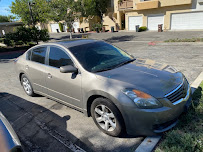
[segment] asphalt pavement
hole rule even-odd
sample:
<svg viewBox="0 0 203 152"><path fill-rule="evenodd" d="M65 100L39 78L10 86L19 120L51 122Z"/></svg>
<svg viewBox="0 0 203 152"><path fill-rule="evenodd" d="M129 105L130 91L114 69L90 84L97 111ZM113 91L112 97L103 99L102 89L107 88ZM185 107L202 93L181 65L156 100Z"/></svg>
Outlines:
<svg viewBox="0 0 203 152"><path fill-rule="evenodd" d="M122 138L118 138L109 136L101 132L94 123L91 117L85 117L82 113L42 96L32 97L27 96L24 91L20 84L14 69L14 62L7 60L3 60L0 64L0 110L7 118L12 125L18 136L26 152L42 152L58 151L62 152L75 151L79 152L84 150L90 152L124 152L122 151L130 152L135 150L143 140L143 137L134 137L126 135Z"/></svg>

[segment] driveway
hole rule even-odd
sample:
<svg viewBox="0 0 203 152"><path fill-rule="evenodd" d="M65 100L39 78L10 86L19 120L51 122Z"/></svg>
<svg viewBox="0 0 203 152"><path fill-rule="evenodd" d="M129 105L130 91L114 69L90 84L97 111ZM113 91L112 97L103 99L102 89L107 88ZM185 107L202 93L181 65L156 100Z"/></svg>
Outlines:
<svg viewBox="0 0 203 152"><path fill-rule="evenodd" d="M13 62L6 60L1 60L0 67L0 91L0 111L8 118L18 135L26 151L83 151L82 149L89 151L134 151L144 138L142 137L135 137L127 136L120 138L111 137L104 134L96 127L91 118L87 118L81 113L58 103L54 101L41 96L35 97L28 97L24 92L15 74ZM186 76L191 84L195 79L203 70L203 45L196 43L185 44L173 43L159 43L154 46L149 46L147 42L154 41L158 41L170 38L170 34L151 32L147 32L142 34L134 33L128 33L120 32L118 33L113 33L93 34L88 37L92 38L103 39L127 51L136 57L153 59L159 62L170 64L179 69L186 75ZM63 33L58 35L52 36L52 41L64 39L67 39L67 33ZM202 37L201 32L195 33L192 32L187 35L197 37ZM185 37L187 34L179 32L174 34L178 37ZM6 54L0 54L0 59L7 59ZM11 55L14 57L17 55Z"/></svg>

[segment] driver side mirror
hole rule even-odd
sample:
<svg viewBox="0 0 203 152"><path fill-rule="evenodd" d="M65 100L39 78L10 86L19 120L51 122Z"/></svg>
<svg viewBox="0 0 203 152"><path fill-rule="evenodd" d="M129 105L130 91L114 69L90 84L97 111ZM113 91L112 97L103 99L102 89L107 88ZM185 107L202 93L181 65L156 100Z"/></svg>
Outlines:
<svg viewBox="0 0 203 152"><path fill-rule="evenodd" d="M66 65L68 66L64 66L60 67L60 72L63 73L77 73L78 71L78 69L71 65Z"/></svg>

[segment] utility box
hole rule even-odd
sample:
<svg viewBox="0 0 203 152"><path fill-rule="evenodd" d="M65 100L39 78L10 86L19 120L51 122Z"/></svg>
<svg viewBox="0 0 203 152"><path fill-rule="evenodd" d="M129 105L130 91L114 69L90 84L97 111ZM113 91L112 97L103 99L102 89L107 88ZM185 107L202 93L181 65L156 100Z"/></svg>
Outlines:
<svg viewBox="0 0 203 152"><path fill-rule="evenodd" d="M163 32L163 24L159 24L158 27L158 32Z"/></svg>
<svg viewBox="0 0 203 152"><path fill-rule="evenodd" d="M141 26L137 25L135 27L136 32L139 32L139 27Z"/></svg>

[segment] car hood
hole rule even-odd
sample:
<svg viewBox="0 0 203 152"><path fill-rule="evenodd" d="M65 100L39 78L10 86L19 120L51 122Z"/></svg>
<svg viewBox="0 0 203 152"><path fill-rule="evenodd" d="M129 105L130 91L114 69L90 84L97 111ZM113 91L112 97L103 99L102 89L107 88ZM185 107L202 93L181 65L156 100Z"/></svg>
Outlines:
<svg viewBox="0 0 203 152"><path fill-rule="evenodd" d="M166 64L162 64L148 59L138 59L132 63L107 71L96 73L97 78L101 79L105 79L112 80L112 81L117 80L119 86L120 85L128 83L128 84L123 86L128 87L142 91L151 95L154 97L159 98L163 98L166 94L170 92L183 82L183 73L179 72L174 68Z"/></svg>

